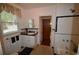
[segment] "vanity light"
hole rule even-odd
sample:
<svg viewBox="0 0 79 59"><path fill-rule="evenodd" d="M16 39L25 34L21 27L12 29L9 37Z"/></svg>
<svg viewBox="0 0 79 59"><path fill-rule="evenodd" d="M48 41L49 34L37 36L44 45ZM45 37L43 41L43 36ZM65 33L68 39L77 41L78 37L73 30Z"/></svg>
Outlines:
<svg viewBox="0 0 79 59"><path fill-rule="evenodd" d="M50 26L52 26L52 22L50 22Z"/></svg>

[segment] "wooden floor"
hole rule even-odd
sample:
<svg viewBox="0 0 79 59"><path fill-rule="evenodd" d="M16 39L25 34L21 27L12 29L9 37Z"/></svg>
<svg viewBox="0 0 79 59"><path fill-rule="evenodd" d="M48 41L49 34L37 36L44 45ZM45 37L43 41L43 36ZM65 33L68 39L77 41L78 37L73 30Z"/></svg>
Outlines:
<svg viewBox="0 0 79 59"><path fill-rule="evenodd" d="M31 55L53 55L53 49L51 47L42 45L38 45L40 46L35 47L33 51L32 50Z"/></svg>

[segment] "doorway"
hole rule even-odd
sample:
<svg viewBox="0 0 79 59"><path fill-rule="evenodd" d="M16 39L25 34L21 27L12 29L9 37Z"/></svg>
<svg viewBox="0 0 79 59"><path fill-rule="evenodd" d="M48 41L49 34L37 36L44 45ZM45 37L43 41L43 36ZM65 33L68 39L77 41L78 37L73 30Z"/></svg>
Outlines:
<svg viewBox="0 0 79 59"><path fill-rule="evenodd" d="M43 45L50 46L50 40L51 28L50 24L51 20L51 16L42 16L40 17L42 25L41 26L42 34L41 32L42 38L41 44Z"/></svg>

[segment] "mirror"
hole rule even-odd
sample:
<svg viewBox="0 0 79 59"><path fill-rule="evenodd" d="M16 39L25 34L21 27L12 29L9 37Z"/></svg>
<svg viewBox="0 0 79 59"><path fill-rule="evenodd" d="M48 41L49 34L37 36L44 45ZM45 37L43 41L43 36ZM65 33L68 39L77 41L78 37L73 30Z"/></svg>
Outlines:
<svg viewBox="0 0 79 59"><path fill-rule="evenodd" d="M28 28L34 28L34 20L33 19L29 19L28 22Z"/></svg>

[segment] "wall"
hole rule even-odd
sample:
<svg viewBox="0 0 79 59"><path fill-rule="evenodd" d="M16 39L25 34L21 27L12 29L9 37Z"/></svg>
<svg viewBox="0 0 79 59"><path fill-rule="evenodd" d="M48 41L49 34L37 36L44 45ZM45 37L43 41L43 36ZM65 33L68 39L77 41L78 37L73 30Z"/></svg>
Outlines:
<svg viewBox="0 0 79 59"><path fill-rule="evenodd" d="M79 24L79 17L74 18L75 20L73 22L73 31L77 33L79 33L79 28L77 27ZM79 16L79 4L78 3L74 5L75 13L76 14L78 14ZM74 39L74 42L78 47L79 41L78 37L75 41ZM76 20L78 21L75 21ZM76 23L77 23L77 24L76 25ZM77 29L74 29L75 28ZM72 38L72 40L73 40L73 39Z"/></svg>
<svg viewBox="0 0 79 59"><path fill-rule="evenodd" d="M56 9L56 15L58 16L71 15L74 13L71 13L71 9L74 9L74 4L71 3L67 4L69 3L65 3L63 4L57 4Z"/></svg>
<svg viewBox="0 0 79 59"><path fill-rule="evenodd" d="M22 9L21 10L21 19L19 21L19 25L20 29L28 27L27 26L27 21L30 17L29 18L29 14L28 10Z"/></svg>

